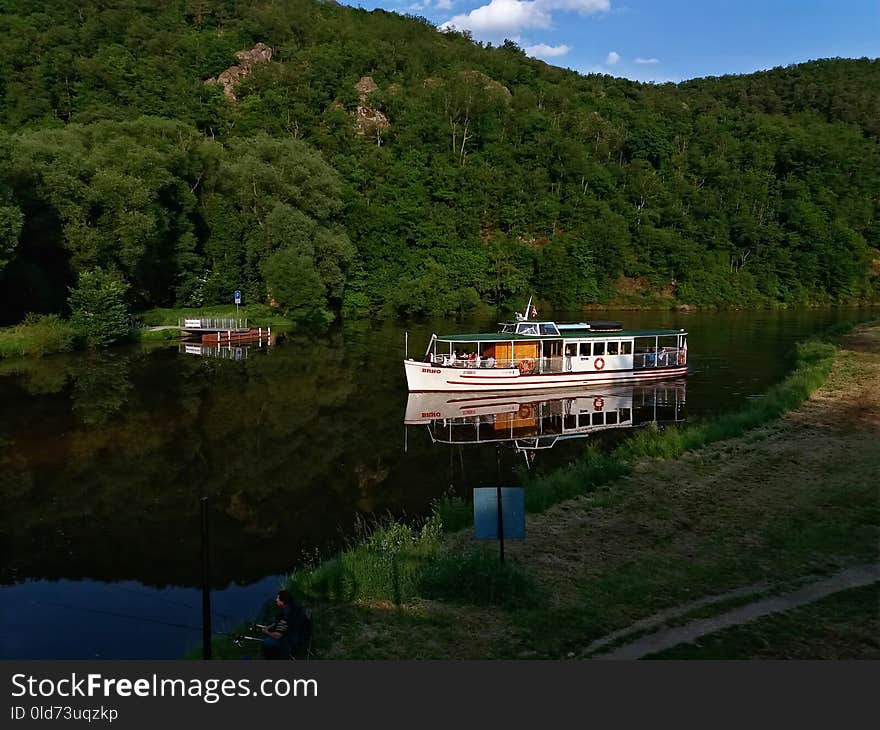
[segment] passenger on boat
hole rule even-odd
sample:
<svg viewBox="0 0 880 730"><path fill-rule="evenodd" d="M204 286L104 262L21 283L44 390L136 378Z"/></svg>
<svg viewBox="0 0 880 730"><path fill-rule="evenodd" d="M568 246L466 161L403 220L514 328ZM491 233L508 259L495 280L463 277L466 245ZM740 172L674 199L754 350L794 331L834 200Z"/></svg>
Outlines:
<svg viewBox="0 0 880 730"><path fill-rule="evenodd" d="M647 364L652 367L655 363L656 357L655 352L655 348L651 347L648 349L647 360Z"/></svg>
<svg viewBox="0 0 880 730"><path fill-rule="evenodd" d="M484 366L488 368L494 368L495 366L495 359L494 357L490 355L485 361L485 362Z"/></svg>

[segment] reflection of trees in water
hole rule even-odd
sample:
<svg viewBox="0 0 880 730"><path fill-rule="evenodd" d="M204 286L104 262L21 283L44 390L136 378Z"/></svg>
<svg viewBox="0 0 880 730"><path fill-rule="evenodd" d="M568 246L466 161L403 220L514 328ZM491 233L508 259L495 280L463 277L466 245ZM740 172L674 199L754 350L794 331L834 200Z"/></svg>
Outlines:
<svg viewBox="0 0 880 730"><path fill-rule="evenodd" d="M129 375L129 358L116 353L92 353L83 357L73 375L72 409L82 423L88 426L103 425L125 405L132 387Z"/></svg>
<svg viewBox="0 0 880 730"><path fill-rule="evenodd" d="M374 410L350 406L358 387L352 359L339 358L340 343L281 348L239 363L181 357L174 352L112 353L58 360L59 380L69 386L53 393L18 395L29 406L37 402L52 426L46 434L8 431L6 452L19 458L3 458L12 475L0 490L7 507L0 521L16 565L3 565L3 579L35 577L135 578L150 583L194 584L199 576L198 498L205 494L211 499L217 583L244 580L291 568L301 551L337 535L341 515L353 515L359 508L382 508L379 488L388 475L371 435L382 416ZM18 383L28 392L29 374L21 373ZM397 418L383 418L399 427Z"/></svg>

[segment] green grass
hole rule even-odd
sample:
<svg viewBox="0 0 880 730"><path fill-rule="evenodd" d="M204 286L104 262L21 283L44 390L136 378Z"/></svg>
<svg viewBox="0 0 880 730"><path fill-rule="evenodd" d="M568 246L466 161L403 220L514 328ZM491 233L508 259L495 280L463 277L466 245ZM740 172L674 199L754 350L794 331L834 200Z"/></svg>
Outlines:
<svg viewBox="0 0 880 730"><path fill-rule="evenodd" d="M180 337L180 332L176 329L166 329L158 330L142 329L132 330L131 339L138 342L158 342L179 341Z"/></svg>
<svg viewBox="0 0 880 730"><path fill-rule="evenodd" d="M470 548L443 551L426 566L422 574L419 588L422 596L429 599L447 601L465 605L495 605L509 608L535 605L539 605L540 593L533 579L509 561L500 564L498 549L485 546L474 546Z"/></svg>
<svg viewBox="0 0 880 730"><path fill-rule="evenodd" d="M439 554L440 546L441 524L436 512L420 526L413 526L395 521L362 528L360 537L350 547L331 559L292 574L288 578L287 587L297 595L312 601L348 602L369 598L392 601L399 604L416 596L422 572L427 564Z"/></svg>
<svg viewBox="0 0 880 730"><path fill-rule="evenodd" d="M139 313L135 315L147 326L177 325L181 319L204 317L248 319L248 325L253 327L270 326L278 328L289 328L293 326L292 322L267 305L254 305L240 306L237 313L235 305L216 305L197 308L156 308Z"/></svg>
<svg viewBox="0 0 880 730"><path fill-rule="evenodd" d="M473 507L471 503L463 498L452 495L445 495L433 503L433 510L441 521L443 532L452 533L470 527L473 522Z"/></svg>
<svg viewBox="0 0 880 730"><path fill-rule="evenodd" d="M763 618L741 626L732 627L706 636L692 644L684 644L647 657L656 659L880 659L880 583L847 590L822 599L814 604Z"/></svg>
<svg viewBox="0 0 880 730"><path fill-rule="evenodd" d="M0 358L9 358L25 356L40 356L53 353L70 351L80 345L78 334L72 324L55 315L38 316L29 314L22 323L11 327L0 328Z"/></svg>

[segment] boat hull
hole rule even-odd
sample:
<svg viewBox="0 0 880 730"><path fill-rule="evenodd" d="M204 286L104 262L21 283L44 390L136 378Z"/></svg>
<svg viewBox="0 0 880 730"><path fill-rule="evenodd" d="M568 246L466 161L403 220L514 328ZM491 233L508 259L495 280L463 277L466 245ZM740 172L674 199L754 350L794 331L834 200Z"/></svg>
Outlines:
<svg viewBox="0 0 880 730"><path fill-rule="evenodd" d="M638 369L532 374L523 374L516 368L466 368L442 366L405 359L404 364L409 392L517 391L522 390L549 390L557 388L573 388L595 384L635 382L681 377L687 375L688 365Z"/></svg>

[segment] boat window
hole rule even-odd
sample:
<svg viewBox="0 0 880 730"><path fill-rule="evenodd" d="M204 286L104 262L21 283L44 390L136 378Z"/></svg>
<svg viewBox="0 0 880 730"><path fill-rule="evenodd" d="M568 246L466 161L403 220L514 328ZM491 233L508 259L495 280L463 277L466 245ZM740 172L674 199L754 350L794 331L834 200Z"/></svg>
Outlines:
<svg viewBox="0 0 880 730"><path fill-rule="evenodd" d="M503 324L502 327L501 332L504 333L512 333L516 330L513 324Z"/></svg>
<svg viewBox="0 0 880 730"><path fill-rule="evenodd" d="M603 420L604 412L596 412L592 414L592 425L603 425Z"/></svg>
<svg viewBox="0 0 880 730"><path fill-rule="evenodd" d="M558 335L559 333L557 327L552 323L543 323L539 325L540 329L540 334L545 335Z"/></svg>
<svg viewBox="0 0 880 730"><path fill-rule="evenodd" d="M618 348L619 342L608 342L607 345L607 355L618 355Z"/></svg>
<svg viewBox="0 0 880 730"><path fill-rule="evenodd" d="M576 415L570 414L572 415L564 415L564 423L563 425L565 430L575 430L578 426L577 419Z"/></svg>
<svg viewBox="0 0 880 730"><path fill-rule="evenodd" d="M620 353L622 355L632 355L632 342L625 341L627 342L621 342L621 346Z"/></svg>
<svg viewBox="0 0 880 730"><path fill-rule="evenodd" d="M618 415L617 411L611 411L606 413L606 424L616 424L618 421Z"/></svg>
<svg viewBox="0 0 880 730"><path fill-rule="evenodd" d="M594 342L593 345L593 355L605 355L605 342Z"/></svg>
<svg viewBox="0 0 880 730"><path fill-rule="evenodd" d="M580 357L589 357L591 353L591 343L580 343Z"/></svg>
<svg viewBox="0 0 880 730"><path fill-rule="evenodd" d="M620 423L629 422L631 419L631 410L628 408L624 408L620 410Z"/></svg>
<svg viewBox="0 0 880 730"><path fill-rule="evenodd" d="M533 323L524 323L518 325L517 331L519 334L534 335L538 334L537 328L537 324Z"/></svg>

